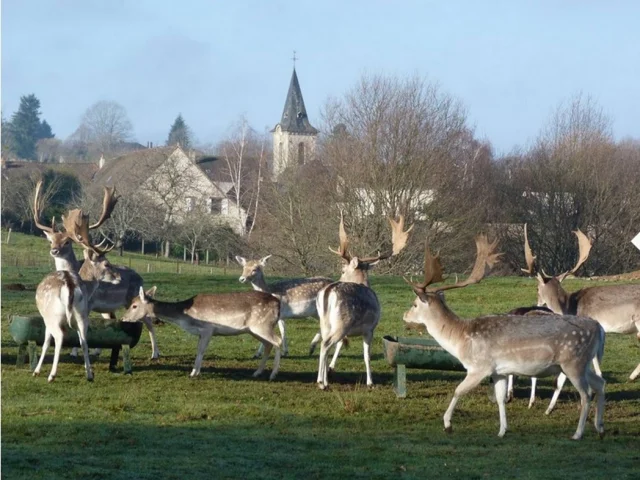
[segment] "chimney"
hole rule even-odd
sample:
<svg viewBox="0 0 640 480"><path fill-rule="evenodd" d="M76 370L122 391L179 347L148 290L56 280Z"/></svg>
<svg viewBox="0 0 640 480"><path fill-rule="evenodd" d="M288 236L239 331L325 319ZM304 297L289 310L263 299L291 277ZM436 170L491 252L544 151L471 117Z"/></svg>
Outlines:
<svg viewBox="0 0 640 480"><path fill-rule="evenodd" d="M98 165L99 169L102 169L104 167L105 163L105 159L102 153L101 156L99 160Z"/></svg>

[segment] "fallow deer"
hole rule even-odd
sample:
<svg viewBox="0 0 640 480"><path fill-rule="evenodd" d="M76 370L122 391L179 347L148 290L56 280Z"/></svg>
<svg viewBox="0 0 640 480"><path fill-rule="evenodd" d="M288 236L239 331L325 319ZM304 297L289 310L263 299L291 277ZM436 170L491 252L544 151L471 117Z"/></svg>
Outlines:
<svg viewBox="0 0 640 480"><path fill-rule="evenodd" d="M604 434L603 418L604 402L604 380L590 369L590 361L604 349L604 330L596 321L584 317L564 316L562 321L550 321L542 317L527 317L511 315L492 315L469 320L462 320L446 305L443 294L445 290L464 287L480 282L497 262L500 254L494 253L497 242L489 243L485 235L476 237L477 257L470 276L464 281L449 285L428 288L432 284L443 281L442 268L438 257L434 257L427 246L425 250L425 278L421 284L409 283L417 296L411 308L404 315L404 322L424 324L429 334L447 351L458 359L468 371L466 377L456 390L444 417L445 432L452 432L451 418L458 399L480 384L485 377L491 376L494 382L500 420L499 437L505 436L507 425L505 404L508 375L545 376L563 371L579 391L581 400L581 411L578 426L573 438L578 440L582 437L589 409L589 387L595 391L597 396L595 426L600 435Z"/></svg>
<svg viewBox="0 0 640 480"><path fill-rule="evenodd" d="M364 359L368 387L373 385L370 363L370 348L374 331L379 321L381 313L380 305L374 290L369 287L368 270L380 261L396 255L406 246L408 235L413 226L404 231L404 217L400 216L397 222L389 218L392 231L392 247L390 251L375 257L361 258L351 255L348 251L348 240L344 225L344 219L341 213L339 232L340 245L338 250L329 249L343 258L343 270L339 281L331 284L320 290L317 299L317 308L320 319L320 326L322 339L317 382L320 389L326 389L328 385L327 355L331 347L336 346L336 352L329 368L333 370L339 350L340 343L348 336L361 335L363 339Z"/></svg>
<svg viewBox="0 0 640 480"><path fill-rule="evenodd" d="M319 291L334 281L324 277L298 278L284 280L269 284L266 281L263 270L271 254L258 260L248 260L240 256L236 256L236 261L244 268L238 280L242 283L250 282L254 290L269 293L278 297L281 303L281 318L278 324L282 336L283 350L283 356L288 356L288 344L285 332L284 319L294 318L295 319L312 317L319 318L317 313L316 300ZM310 347L309 355L312 355L315 348L321 337L320 333L317 333L312 340ZM262 355L263 344L261 344L255 357Z"/></svg>
<svg viewBox="0 0 640 480"><path fill-rule="evenodd" d="M612 285L597 286L584 288L572 293L568 293L562 288L561 283L568 275L575 273L588 258L592 244L588 237L579 230L574 232L578 239L579 247L579 258L573 269L555 276L548 276L542 272L537 272L536 259L529 244L525 226L525 256L527 268L522 270L530 275L536 274L538 284L538 305L545 305L557 314L576 315L590 317L599 322L607 333L635 334L640 340L640 284ZM630 376L630 380L635 380L640 374L640 362ZM557 381L561 388L561 377ZM554 396L552 403L558 398Z"/></svg>
<svg viewBox="0 0 640 480"><path fill-rule="evenodd" d="M34 377L39 375L52 337L54 341L55 350L52 369L48 378L49 383L55 379L63 340L64 330L68 328L74 328L71 320L75 321L81 347L83 352L86 374L89 381L93 381L93 374L90 364L87 342L87 332L89 324L88 316L91 309L91 301L100 284L104 282L115 284L121 281L120 273L106 259L102 250L87 242L83 244L85 261L78 272L63 270L48 274L39 284L36 290L36 304L45 324L45 336L40 359L33 373Z"/></svg>
<svg viewBox="0 0 640 480"><path fill-rule="evenodd" d="M199 375L204 354L212 336L231 336L243 334L250 334L265 345L263 356L258 369L252 375L257 378L263 372L272 347L276 348L273 369L269 380L275 379L279 369L281 340L275 333L274 329L279 319L280 303L277 298L267 293L254 291L246 292L207 294L199 294L181 302L164 302L153 299L156 290L155 286L145 293L141 286L138 295L132 302L121 321L140 321L146 317L160 319L178 326L187 332L199 336L196 359L190 377L195 377Z"/></svg>
<svg viewBox="0 0 640 480"><path fill-rule="evenodd" d="M54 259L56 270L61 271L79 272L83 263L77 260L73 249L73 242L82 243L75 237L84 235L88 238L90 230L100 227L109 217L117 202L114 189L104 188L103 208L99 219L96 223L86 226L82 224L82 233L78 232L77 221L81 220L80 210L72 210L63 218L64 232L55 232L55 220L50 227L39 222L41 207L39 197L42 186L41 180L36 187L34 203L34 215L35 225L44 232L51 245L50 254ZM131 301L137 294L139 287L143 285L143 278L129 267L115 266L121 278L121 282L117 284L101 283L92 298L92 310L100 313L105 318L115 319L115 311L121 307L128 307ZM160 354L157 343L154 327L151 321L144 322L148 329L152 347L152 359L158 359ZM72 355L77 355L77 349L73 348ZM68 226L72 230L66 230Z"/></svg>

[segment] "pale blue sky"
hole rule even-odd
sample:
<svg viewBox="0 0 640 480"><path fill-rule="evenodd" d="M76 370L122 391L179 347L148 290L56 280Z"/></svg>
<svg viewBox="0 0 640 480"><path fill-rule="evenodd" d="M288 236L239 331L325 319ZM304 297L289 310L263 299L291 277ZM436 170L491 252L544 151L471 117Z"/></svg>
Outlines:
<svg viewBox="0 0 640 480"><path fill-rule="evenodd" d="M103 0L2 0L2 109L7 118L17 108L21 94L35 93L41 101L43 114L59 139L73 133L84 110L97 100L116 100L128 110L138 142L164 143L171 123L180 111L200 142L216 142L243 113L256 129L272 128L280 119L292 68L292 50L298 51L297 70L311 123L319 124L319 110L329 96L341 96L364 72L426 76L463 102L478 135L490 140L501 154L533 140L557 104L579 92L591 95L612 118L615 137L640 136L640 1L328 1L237 0L233 1Z"/></svg>

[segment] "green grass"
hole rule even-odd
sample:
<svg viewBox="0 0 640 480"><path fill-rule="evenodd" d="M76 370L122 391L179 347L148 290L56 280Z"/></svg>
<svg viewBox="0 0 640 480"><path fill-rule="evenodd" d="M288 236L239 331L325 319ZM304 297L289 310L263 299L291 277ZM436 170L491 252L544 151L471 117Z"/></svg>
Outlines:
<svg viewBox="0 0 640 480"><path fill-rule="evenodd" d="M570 440L578 421L577 394L567 385L555 412L548 417L543 414L553 390L551 378L539 381L539 398L531 411L526 408L530 383L524 378L517 380L516 400L508 405L509 432L499 440L497 406L489 401L486 383L460 401L453 418L454 434L442 432L442 417L457 383L464 377L464 373L422 370L408 370L408 398L399 401L391 390L392 370L382 358L383 335L419 335L414 331L406 331L401 318L414 296L400 278L373 277L372 284L382 302L383 316L372 347L372 365L375 389L366 389L361 342L355 337L341 356L329 392L316 389L317 356L307 357L308 344L318 327L313 320L289 321L290 357L282 360L280 373L274 383L267 380L269 368L259 380L250 377L258 362L251 358L258 343L248 336L213 339L199 379L189 379L198 339L169 324L157 328L162 357L158 363L149 360L151 349L146 330L132 354L135 372L130 376L108 372L108 351L94 362L95 382L86 383L81 362L72 361L64 351L57 380L49 386L46 379L53 358L48 357L41 377L33 378L27 367L15 369L17 349L8 333L7 315L36 313L32 291L2 291L2 478L149 478L442 478L637 478L640 464L640 383L626 380L640 358L640 350L633 336L608 336L603 367L607 384L606 439L599 440L590 422L580 443ZM479 285L446 294L450 306L463 317L498 312L535 302L535 281L523 278L491 278ZM158 298L172 301L199 292L244 291L235 274L213 276L142 272L147 286L158 285ZM3 268L2 282L36 285L48 269L23 267L19 269ZM566 281L570 290L594 282Z"/></svg>

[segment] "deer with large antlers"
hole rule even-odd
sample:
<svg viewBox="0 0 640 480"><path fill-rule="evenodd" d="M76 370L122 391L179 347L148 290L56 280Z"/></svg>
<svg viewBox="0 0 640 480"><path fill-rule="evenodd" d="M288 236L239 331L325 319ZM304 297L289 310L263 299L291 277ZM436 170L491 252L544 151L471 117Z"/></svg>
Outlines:
<svg viewBox="0 0 640 480"><path fill-rule="evenodd" d="M576 273L582 265L588 258L592 245L588 237L579 230L574 232L578 240L579 248L579 258L575 266L569 271L553 276L546 275L542 270L538 271L536 259L529 244L525 224L525 257L527 268L522 270L527 274L536 276L538 283L538 305L545 305L557 314L586 316L592 318L600 323L606 333L635 334L640 340L640 284L613 285L597 286L584 288L572 293L568 293L562 288L561 283L568 275ZM635 380L640 374L640 363L630 375L630 380ZM554 395L553 403L558 397ZM561 389L560 377L558 383Z"/></svg>
<svg viewBox="0 0 640 480"><path fill-rule="evenodd" d="M254 290L269 293L278 297L281 302L281 318L278 324L282 336L283 350L283 356L288 356L288 343L286 337L284 319L295 319L312 317L318 318L316 299L319 291L334 281L324 277L296 278L284 280L269 284L266 281L263 270L270 255L257 260L248 260L240 256L236 256L236 261L244 268L238 280L242 283L250 282ZM309 355L313 354L315 348L321 337L320 332L314 336L310 345ZM255 357L262 356L264 346L261 342Z"/></svg>
<svg viewBox="0 0 640 480"><path fill-rule="evenodd" d="M156 287L146 292L140 286L139 295L133 300L122 321L139 321L145 318L158 318L178 326L187 332L199 336L196 359L190 377L195 377L199 375L204 354L212 336L232 336L244 334L250 334L265 345L262 361L252 376L256 377L262 374L272 347L275 347L275 357L272 371L268 379L273 380L279 371L281 339L275 334L274 329L279 319L280 302L275 296L258 291L209 294L199 294L181 302L164 302L153 299Z"/></svg>
<svg viewBox="0 0 640 480"><path fill-rule="evenodd" d="M77 261L73 248L74 242L85 246L89 240L89 231L99 228L110 216L117 202L115 188L104 188L102 212L97 222L89 224L87 216L79 209L71 210L63 219L64 231L55 231L55 218L50 227L40 223L41 211L43 207L39 198L43 181L39 181L36 187L34 202L34 217L35 225L42 230L51 244L50 253L54 259L56 271L80 272L83 262ZM100 283L92 298L92 310L100 313L105 318L115 319L115 311L121 307L128 307L132 299L137 296L139 287L143 285L143 278L133 270L127 267L115 266L122 280L118 284ZM158 347L153 323L149 320L144 321L148 329L152 347L152 359L158 359L160 354ZM102 249L103 241L97 246L104 253L110 252L113 246ZM74 347L71 355L77 355L77 351Z"/></svg>
<svg viewBox="0 0 640 480"><path fill-rule="evenodd" d="M45 336L40 359L33 373L34 377L39 375L52 338L54 339L55 350L52 369L48 378L49 383L53 381L56 376L60 353L65 329L77 329L80 344L83 352L86 374L89 381L93 381L93 374L90 364L87 342L87 332L89 324L89 313L91 309L91 303L99 285L105 283L116 285L121 281L120 273L106 259L103 252L88 241L82 242L85 260L78 272L65 270L58 271L48 274L39 284L36 291L36 304L45 324Z"/></svg>
<svg viewBox="0 0 640 480"><path fill-rule="evenodd" d="M328 351L335 345L336 349L330 368L334 369L341 342L348 336L361 335L363 339L364 359L368 387L373 385L370 363L370 348L374 331L380 319L381 310L375 291L369 287L368 270L377 263L400 253L406 245L411 227L405 231L403 215L397 222L389 218L392 231L392 250L374 257L360 258L349 253L348 248L348 239L344 225L344 219L341 213L339 232L340 245L338 250L329 249L334 253L338 254L343 260L342 274L339 281L331 284L320 290L316 301L319 316L322 341L321 346L317 382L320 389L328 388L328 374L327 361Z"/></svg>
<svg viewBox="0 0 640 480"><path fill-rule="evenodd" d="M477 257L470 276L464 281L438 287L429 287L444 280L442 267L438 258L431 254L427 245L425 249L425 280L421 283L409 283L417 296L411 308L404 315L404 322L424 324L429 334L447 351L458 359L468 371L465 379L458 386L444 416L445 431L452 432L451 418L458 399L480 384L485 377L491 376L494 382L500 420L499 437L505 436L507 425L505 405L508 375L545 376L563 371L578 390L581 400L581 411L578 427L572 439L578 439L582 437L589 409L589 388L596 392L597 398L595 425L597 431L603 436L604 380L590 369L590 362L604 347L604 329L592 319L582 317L564 316L564 321L551 322L541 317L528 317L509 315L492 315L469 320L461 320L444 302L443 292L450 289L460 288L480 282L497 262L500 254L494 252L498 241L489 243L485 235L476 237Z"/></svg>

